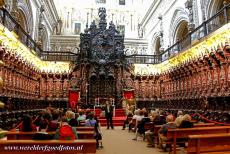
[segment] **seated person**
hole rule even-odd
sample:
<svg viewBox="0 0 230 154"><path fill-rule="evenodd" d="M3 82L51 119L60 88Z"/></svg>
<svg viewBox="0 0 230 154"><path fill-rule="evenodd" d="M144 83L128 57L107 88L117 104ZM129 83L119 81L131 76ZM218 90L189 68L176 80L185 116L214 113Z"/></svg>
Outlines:
<svg viewBox="0 0 230 154"><path fill-rule="evenodd" d="M75 118L75 113L73 112L71 112L69 116L70 117L69 124L70 126L75 127L79 125L77 120Z"/></svg>
<svg viewBox="0 0 230 154"><path fill-rule="evenodd" d="M193 123L191 121L192 118L191 117L189 114L185 114L182 118L180 125L178 128L192 128L193 127ZM189 140L187 139L177 139L178 142L182 142L179 144L181 147L185 147L185 143Z"/></svg>
<svg viewBox="0 0 230 154"><path fill-rule="evenodd" d="M148 112L144 112L144 118L142 118L142 119L138 125L137 127L138 129L138 133L141 134L145 134L145 130L146 132L145 128L145 124L148 122L150 122L150 117L148 117Z"/></svg>
<svg viewBox="0 0 230 154"><path fill-rule="evenodd" d="M24 115L23 120L20 126L19 127L19 131L26 132L28 132L37 131L36 127L32 122L32 118L28 115Z"/></svg>
<svg viewBox="0 0 230 154"><path fill-rule="evenodd" d="M158 133L159 137L159 147L162 148L162 143L166 141L167 141L167 133L168 129L175 128L177 128L176 124L174 122L174 117L172 115L168 115L166 118L166 121L167 123L163 125L161 129L160 129Z"/></svg>
<svg viewBox="0 0 230 154"><path fill-rule="evenodd" d="M134 127L136 126L136 121L139 114L139 111L141 110L136 110L135 109L134 114L131 121L129 123L129 131Z"/></svg>
<svg viewBox="0 0 230 154"><path fill-rule="evenodd" d="M145 111L141 110L140 109L139 114L136 119L136 124L135 129L136 127L135 138L132 140L137 140L138 132L138 128L141 122L144 117L144 112ZM150 118L148 118L149 120L150 122Z"/></svg>
<svg viewBox="0 0 230 154"><path fill-rule="evenodd" d="M126 120L124 121L122 130L126 130L125 129L126 124L129 124L129 118L132 118L133 116L132 112L130 111L129 110L127 117L126 115Z"/></svg>
<svg viewBox="0 0 230 154"><path fill-rule="evenodd" d="M166 118L163 111L159 111L159 116L157 117L159 122L162 124L166 124Z"/></svg>
<svg viewBox="0 0 230 154"><path fill-rule="evenodd" d="M67 122L69 122L71 118L70 119L70 115L72 111L73 110L68 110L67 112L66 110L65 117L67 118Z"/></svg>
<svg viewBox="0 0 230 154"><path fill-rule="evenodd" d="M185 114L183 117L180 125L179 128L192 128L193 127L193 123L191 121L192 119L190 115L189 114Z"/></svg>
<svg viewBox="0 0 230 154"><path fill-rule="evenodd" d="M52 119L49 123L48 126L48 130L46 131L56 131L59 127L59 122L58 122L60 114L58 110L54 110L52 114Z"/></svg>
<svg viewBox="0 0 230 154"><path fill-rule="evenodd" d="M182 121L183 117L183 112L182 111L178 111L177 114L177 118L175 119L175 123L177 126L178 127L179 127Z"/></svg>
<svg viewBox="0 0 230 154"><path fill-rule="evenodd" d="M79 113L79 117L76 119L79 121L85 121L86 119L86 115L83 114L83 111L80 111Z"/></svg>
<svg viewBox="0 0 230 154"><path fill-rule="evenodd" d="M40 131L34 134L34 135L32 139L35 140L49 140L53 139L53 136L47 133L48 123L46 120L43 120L40 124Z"/></svg>
<svg viewBox="0 0 230 154"><path fill-rule="evenodd" d="M34 124L39 127L41 122L43 121L43 115L46 111L45 110L41 110L38 114L33 123Z"/></svg>
<svg viewBox="0 0 230 154"><path fill-rule="evenodd" d="M88 114L88 118L85 122L85 126L92 127L96 127L94 126L98 123L97 122L94 118L94 114L92 112Z"/></svg>
<svg viewBox="0 0 230 154"><path fill-rule="evenodd" d="M77 131L76 133L76 128L70 126L67 121L68 121L66 117L63 117L61 120L60 128L58 129L57 130L55 135L55 139L66 140L74 140L78 138Z"/></svg>
<svg viewBox="0 0 230 154"><path fill-rule="evenodd" d="M153 122L150 130L146 132L145 133L146 138L148 143L147 147L152 147L156 146L154 144L154 126L157 125L162 125L164 124L163 121L160 121L159 115L157 111L153 111L152 114L152 121L153 119L152 123Z"/></svg>

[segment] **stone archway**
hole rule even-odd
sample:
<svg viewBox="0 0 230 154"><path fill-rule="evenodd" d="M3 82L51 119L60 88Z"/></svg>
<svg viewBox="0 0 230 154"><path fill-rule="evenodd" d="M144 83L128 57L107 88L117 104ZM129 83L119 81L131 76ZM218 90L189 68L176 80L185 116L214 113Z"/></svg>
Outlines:
<svg viewBox="0 0 230 154"><path fill-rule="evenodd" d="M211 17L217 13L222 7L223 9L224 3L224 1L228 4L230 3L230 0L212 0L207 4L206 14L207 12L207 19L211 18Z"/></svg>
<svg viewBox="0 0 230 154"><path fill-rule="evenodd" d="M189 33L188 26L188 22L184 20L182 20L178 25L178 26L174 35L174 42L178 42L176 41L181 40Z"/></svg>
<svg viewBox="0 0 230 154"><path fill-rule="evenodd" d="M184 8L177 8L174 13L172 17L170 26L169 27L169 32L170 44L172 45L177 42L178 38L179 39L187 33L186 29L188 29L189 28L185 25L188 24L189 18L188 19L188 14Z"/></svg>
<svg viewBox="0 0 230 154"><path fill-rule="evenodd" d="M33 18L33 12L31 6L31 1L29 0L18 0L18 4L17 4L19 12L19 22L24 29L25 31L31 35L32 35L33 31L33 27L34 23ZM21 18L22 20L24 17L24 19L21 23Z"/></svg>
<svg viewBox="0 0 230 154"><path fill-rule="evenodd" d="M225 1L227 5L228 4L230 3L230 0L211 0L210 3L208 3L206 11L207 17L207 19L211 18L213 16L220 10L224 7L224 3ZM219 16L214 19L207 25L209 27L207 27L209 32L212 31L216 30L217 29L224 24L225 24L224 12L222 11L219 15ZM230 19L230 10L228 9L227 8L228 20Z"/></svg>
<svg viewBox="0 0 230 154"><path fill-rule="evenodd" d="M161 39L160 36L160 32L158 32L154 33L154 34L151 41L151 48L152 54L159 54L160 53L161 41L160 43Z"/></svg>
<svg viewBox="0 0 230 154"><path fill-rule="evenodd" d="M24 13L23 14L22 10L19 10L18 13L18 21L20 25L25 31L26 33L28 30L27 25L28 27L27 22L27 20Z"/></svg>

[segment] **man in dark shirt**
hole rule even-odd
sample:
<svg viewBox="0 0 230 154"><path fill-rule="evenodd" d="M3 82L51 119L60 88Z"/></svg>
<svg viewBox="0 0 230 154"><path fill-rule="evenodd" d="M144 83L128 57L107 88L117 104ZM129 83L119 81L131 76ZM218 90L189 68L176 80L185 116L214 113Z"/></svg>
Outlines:
<svg viewBox="0 0 230 154"><path fill-rule="evenodd" d="M107 129L109 129L109 125L113 130L113 106L107 101L106 100L105 114L106 119L107 123Z"/></svg>
<svg viewBox="0 0 230 154"><path fill-rule="evenodd" d="M107 101L106 100L105 114L105 115L107 122L107 128L108 130L110 126L113 130L113 123L112 119L113 115L113 106Z"/></svg>

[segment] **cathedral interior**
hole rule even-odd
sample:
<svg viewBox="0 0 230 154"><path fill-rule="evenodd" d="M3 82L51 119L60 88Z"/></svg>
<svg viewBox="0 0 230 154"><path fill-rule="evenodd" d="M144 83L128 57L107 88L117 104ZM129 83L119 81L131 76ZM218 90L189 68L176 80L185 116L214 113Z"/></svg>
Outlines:
<svg viewBox="0 0 230 154"><path fill-rule="evenodd" d="M128 105L138 108L174 110L182 110L192 114L199 113L209 119L224 123L230 123L230 23L230 0L177 0L173 1L165 0L117 0L111 1L107 0L69 0L65 4L60 0L0 0L0 7L0 119L0 128L9 129L15 126L24 114L36 115L42 109L47 107L64 108L73 108L77 106L83 108L93 108L98 104L103 105L108 100L117 108L124 108Z"/></svg>

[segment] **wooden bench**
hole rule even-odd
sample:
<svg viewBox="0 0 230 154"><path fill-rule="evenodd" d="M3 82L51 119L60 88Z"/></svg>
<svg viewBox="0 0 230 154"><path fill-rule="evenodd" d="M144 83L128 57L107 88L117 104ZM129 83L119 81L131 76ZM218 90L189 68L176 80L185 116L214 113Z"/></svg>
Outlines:
<svg viewBox="0 0 230 154"><path fill-rule="evenodd" d="M155 125L154 128L154 133L155 143L158 144L158 132L163 125ZM194 125L194 127L210 127L215 126L215 123L196 123L192 125Z"/></svg>
<svg viewBox="0 0 230 154"><path fill-rule="evenodd" d="M188 143L187 154L198 154L202 153L215 152L219 153L221 152L226 153L224 154L230 153L230 133L220 133L222 134L217 134L199 135L189 135L188 138Z"/></svg>
<svg viewBox="0 0 230 154"><path fill-rule="evenodd" d="M80 126L85 126L85 120L79 122Z"/></svg>
<svg viewBox="0 0 230 154"><path fill-rule="evenodd" d="M42 140L37 141L33 140L2 140L0 143L0 148L1 154L27 154L31 153L36 154L77 154L81 153L85 154L89 153L92 154L96 153L96 142L93 138L88 140L46 140L40 141Z"/></svg>
<svg viewBox="0 0 230 154"><path fill-rule="evenodd" d="M177 139L188 139L189 134L190 135L194 135L211 134L228 133L229 133L230 129L230 126L216 126L214 127L201 127L189 128L185 128L169 129L167 133L167 138L168 142L166 143L173 143L173 153L176 154L176 149Z"/></svg>
<svg viewBox="0 0 230 154"><path fill-rule="evenodd" d="M76 126L78 127L75 127L77 131L94 131L94 127L80 126Z"/></svg>
<svg viewBox="0 0 230 154"><path fill-rule="evenodd" d="M9 131L0 131L0 139L4 138L6 133Z"/></svg>
<svg viewBox="0 0 230 154"><path fill-rule="evenodd" d="M7 136L7 140L20 140L27 139L31 140L36 132L7 132L6 135ZM78 137L78 139L93 139L94 137L94 131L77 131ZM48 134L55 135L56 132L48 132Z"/></svg>

